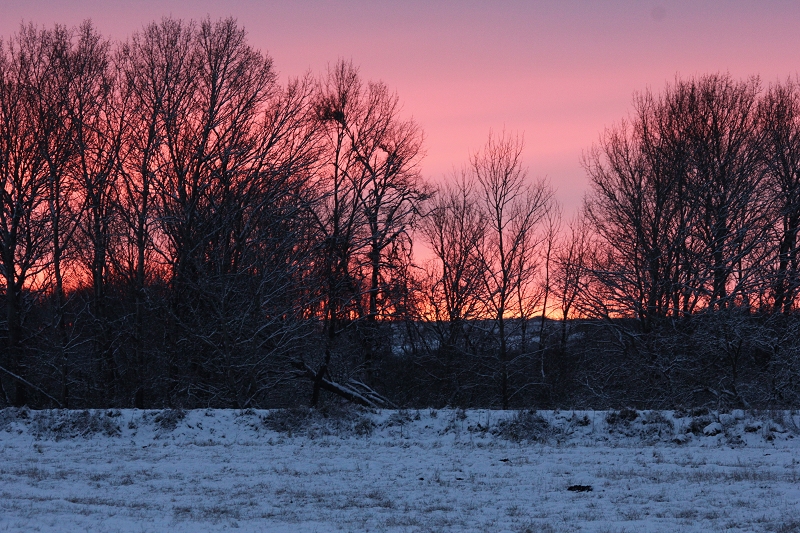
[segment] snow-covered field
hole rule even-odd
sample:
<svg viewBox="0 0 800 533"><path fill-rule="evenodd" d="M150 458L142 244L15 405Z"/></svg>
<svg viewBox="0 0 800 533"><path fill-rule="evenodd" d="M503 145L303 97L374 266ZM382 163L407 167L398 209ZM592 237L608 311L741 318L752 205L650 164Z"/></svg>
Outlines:
<svg viewBox="0 0 800 533"><path fill-rule="evenodd" d="M0 411L0 531L105 532L227 531L300 532L356 531L393 532L547 532L580 531L613 532L800 531L800 417L795 413L560 412L520 413L489 411L334 411L326 417L301 410L276 412L212 410L178 411L32 411L8 409Z"/></svg>

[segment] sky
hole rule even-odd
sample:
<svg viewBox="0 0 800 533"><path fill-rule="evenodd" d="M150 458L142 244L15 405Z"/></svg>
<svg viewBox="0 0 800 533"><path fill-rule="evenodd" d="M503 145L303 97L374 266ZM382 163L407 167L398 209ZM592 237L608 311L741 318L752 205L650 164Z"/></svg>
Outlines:
<svg viewBox="0 0 800 533"><path fill-rule="evenodd" d="M579 208L589 185L580 160L604 130L629 114L634 92L648 90L659 91L674 78L728 71L736 79L758 74L765 85L800 72L800 3L788 1L673 1L638 0L591 2L584 0L534 1L469 1L406 0L402 2L298 0L290 1L252 0L0 0L0 36L9 37L23 21L50 27L56 22L72 26L90 18L106 36L121 40L148 23L166 16L187 19L235 17L248 33L250 43L270 55L283 80L310 72L320 74L340 58L352 60L366 80L381 80L400 95L404 117L416 120L425 132L427 154L422 167L426 179L440 183L484 144L491 130L525 135L525 161L530 177L549 179L567 217Z"/></svg>

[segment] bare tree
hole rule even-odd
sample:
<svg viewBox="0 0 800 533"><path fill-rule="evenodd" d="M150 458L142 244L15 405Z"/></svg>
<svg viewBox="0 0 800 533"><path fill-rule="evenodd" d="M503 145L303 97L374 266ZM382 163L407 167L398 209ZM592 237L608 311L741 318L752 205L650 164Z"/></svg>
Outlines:
<svg viewBox="0 0 800 533"><path fill-rule="evenodd" d="M705 257L711 266L708 276L710 283L709 308L727 308L731 304L750 306L748 286L759 267L760 258L752 255L761 249L765 228L766 205L758 151L756 147L756 106L761 84L756 77L737 83L727 75L709 75L683 84L689 93L688 103L691 161L694 172L689 184L689 193L699 204L698 211L697 236L705 247Z"/></svg>
<svg viewBox="0 0 800 533"><path fill-rule="evenodd" d="M85 22L77 30L75 37L63 59L69 82L65 102L65 112L70 121L74 152L68 173L76 191L75 199L82 214L79 223L80 234L86 245L82 246L82 262L86 265L91 281L91 301L90 310L93 323L93 342L101 388L105 388L105 398L116 402L116 389L119 373L112 343L112 326L107 305L108 293L109 261L113 248L114 223L117 219L117 175L122 127L126 114L125 103L119 97L116 73L111 62L111 43L102 37L90 22Z"/></svg>
<svg viewBox="0 0 800 533"><path fill-rule="evenodd" d="M659 317L691 314L700 304L722 309L732 302L745 303L748 283L752 283L756 252L763 241L764 215L761 173L755 148L755 99L758 92L758 80L736 83L726 76L708 76L696 80L678 81L657 98L649 92L636 97L634 116L604 134L601 141L587 156L584 163L594 187L586 209L594 226L608 246L609 268L600 265L596 272L607 291L603 304L612 316L637 316L646 332Z"/></svg>
<svg viewBox="0 0 800 533"><path fill-rule="evenodd" d="M77 343L77 338L68 326L66 317L68 300L65 287L65 273L68 280L75 261L74 235L78 227L79 210L75 209L74 186L69 174L74 152L73 125L67 109L70 85L69 57L73 33L65 27L56 25L52 30L37 30L30 27L26 30L26 39L30 42L35 41L42 61L41 70L28 81L34 89L31 93L32 99L31 105L35 115L39 154L46 168L47 180L48 230L50 242L48 247L49 265L43 279L43 290L50 293L51 323L52 338L43 341L42 348L47 361L52 350L52 364L57 370L60 389L57 395L62 406L69 406L70 397L69 388L72 378L71 351Z"/></svg>
<svg viewBox="0 0 800 533"><path fill-rule="evenodd" d="M47 169L40 150L41 141L36 104L37 92L47 71L47 55L42 34L32 26L26 26L0 48L0 270L4 284L5 324L7 343L0 365L6 376L13 377L14 390L10 395L3 385L5 402L23 406L27 401L27 390L32 383L24 378L23 355L25 296L31 282L42 274L47 265L48 232Z"/></svg>
<svg viewBox="0 0 800 533"><path fill-rule="evenodd" d="M591 230L585 217L582 213L571 220L568 226L568 233L561 236L561 241L555 250L553 284L557 307L560 313L561 326L560 349L562 353L566 350L567 343L568 327L571 320L579 317L586 312L581 307L583 297L587 290L590 255L592 251L592 239Z"/></svg>
<svg viewBox="0 0 800 533"><path fill-rule="evenodd" d="M672 390L669 397L713 398L741 406L747 403L737 384L752 352L733 331L746 329L762 277L760 273L769 249L767 238L769 202L760 155L756 104L760 86L756 78L737 83L727 75L710 75L688 80L677 80L658 97L649 92L636 97L633 117L605 133L600 144L585 159L593 190L586 205L589 219L599 238L600 253L595 256L591 269L593 280L583 300L594 303L594 314L605 317L618 336L618 348L624 354L638 354L643 371L630 378L642 381L638 390ZM631 329L622 318L636 317L640 327ZM691 326L681 318L700 315Z"/></svg>
<svg viewBox="0 0 800 533"><path fill-rule="evenodd" d="M326 381L331 379L330 368L336 354L339 337L354 318L364 315L359 309L363 284L358 275L355 257L365 246L364 215L360 202L365 177L350 143L344 123L345 116L355 112L359 105L362 86L357 70L350 63L340 62L330 69L317 88L317 117L321 134L321 166L317 174L316 187L316 201L310 206L319 245L318 281L324 346L317 361L309 358L296 362L301 374L313 380L311 404L316 405Z"/></svg>
<svg viewBox="0 0 800 533"><path fill-rule="evenodd" d="M418 163L421 157L422 134L415 122L400 119L399 99L382 83L363 83L356 68L350 62L340 61L330 69L319 85L317 115L322 129L326 156L318 184L323 199L313 211L322 244L323 320L326 345L314 370L306 362L299 362L305 376L313 377L312 404L316 404L325 376L329 374L338 336L348 328L352 331L359 329L363 360L345 373L344 378L363 392L374 397L375 361L380 340L377 332L379 319L391 317L396 306L393 276L405 271L404 264L410 260L409 230L419 212L419 206L429 193L419 174Z"/></svg>
<svg viewBox="0 0 800 533"><path fill-rule="evenodd" d="M246 406L264 395L263 373L277 354L284 353L294 338L288 332L297 325L300 312L295 277L302 268L297 255L305 249L304 206L315 154L310 81L292 81L285 90L278 86L271 60L246 44L244 31L231 19L213 23L207 19L193 32L186 69L165 97L162 112L166 164L155 180L159 197L160 229L166 238L173 273L175 346L194 346L195 355L188 360L175 359L178 392L199 401Z"/></svg>
<svg viewBox="0 0 800 533"><path fill-rule="evenodd" d="M497 339L496 350L490 368L499 383L501 407L507 408L514 393L509 381L514 362L511 337L519 332L512 332L513 318L518 324L524 313L520 298L515 298L519 292L529 296L535 280L533 267L537 250L537 225L551 207L552 192L545 181L528 182L522 159L523 142L521 138L503 133L498 138L491 134L483 150L471 156L471 167L479 187L479 200L487 220L487 234L480 253L484 276L484 288L486 313Z"/></svg>
<svg viewBox="0 0 800 533"><path fill-rule="evenodd" d="M546 339L548 335L547 324L548 315L554 310L554 305L550 299L555 287L555 271L556 265L555 256L557 252L559 234L561 230L561 219L562 215L559 206L555 205L546 213L542 243L543 251L541 255L543 274L539 281L540 293L537 298L533 300L533 304L531 312L525 312L521 314L522 322L521 341L522 351L526 352L526 323L533 310L537 307L540 312L538 352L539 352L539 372L543 381L545 380L545 362ZM523 287L517 287L519 307L525 310Z"/></svg>
<svg viewBox="0 0 800 533"><path fill-rule="evenodd" d="M484 316L483 267L478 253L485 237L487 220L474 195L475 184L465 169L454 176L449 184L440 188L430 203L429 209L420 226L420 232L436 258L426 268L425 298L421 306L421 318L435 334L435 342L426 348L433 358L424 361L427 371L435 376L432 387L437 389L443 396L441 405L459 405L459 400L473 385L468 376L473 372L477 346L473 329Z"/></svg>
<svg viewBox="0 0 800 533"><path fill-rule="evenodd" d="M638 318L644 331L648 331L659 317L678 313L673 291L682 283L680 266L688 259L680 253L686 249L687 230L693 219L685 206L685 175L688 171L682 137L674 135L673 117L669 116L673 106L661 104L652 94L647 93L635 99L635 115L617 127L605 132L599 144L585 156L584 165L593 184L593 191L587 202L586 211L591 224L603 241L603 256L599 257L594 272L603 290L594 299L596 311L605 316L632 316ZM684 310L692 306L684 298Z"/></svg>
<svg viewBox="0 0 800 533"><path fill-rule="evenodd" d="M145 330L148 313L148 287L164 274L160 273L158 249L163 240L158 232L158 211L156 180L167 171L168 160L165 148L165 125L169 119L168 106L179 107L187 96L187 66L193 36L192 25L166 17L162 22L149 24L123 44L116 57L116 65L120 72L120 93L128 108L123 130L119 167L120 179L120 204L121 240L117 254L117 271L130 287L133 295L133 322L130 338L133 349L132 364L134 369L133 384L134 405L139 408L145 407L148 393L153 391Z"/></svg>
<svg viewBox="0 0 800 533"><path fill-rule="evenodd" d="M774 309L788 314L794 309L800 284L800 259L798 255L798 234L800 230L800 87L797 81L789 80L784 83L771 86L759 103L758 116L763 145L763 156L767 172L767 187L774 202L771 206L776 223L772 229L777 246L772 287Z"/></svg>
<svg viewBox="0 0 800 533"><path fill-rule="evenodd" d="M391 286L396 284L391 280L403 274L405 265L410 262L411 250L410 230L420 213L419 206L432 194L421 178L418 165L422 155L422 132L414 122L401 120L397 95L391 94L383 83L370 83L364 96L366 105L362 116L345 116L343 122L357 160L363 170L365 178L360 200L366 223L367 237L367 256L369 276L367 313L366 318L368 328L365 349L365 377L368 384L373 385L376 351L381 341L377 321L382 318L389 319L398 311Z"/></svg>

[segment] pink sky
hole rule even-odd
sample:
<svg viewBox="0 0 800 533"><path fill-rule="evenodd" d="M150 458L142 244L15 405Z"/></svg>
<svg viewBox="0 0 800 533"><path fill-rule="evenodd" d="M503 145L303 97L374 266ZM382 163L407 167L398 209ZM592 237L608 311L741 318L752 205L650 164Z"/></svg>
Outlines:
<svg viewBox="0 0 800 533"><path fill-rule="evenodd" d="M675 77L728 70L736 78L758 73L766 83L798 73L800 54L800 3L771 1L590 2L586 0L535 2L422 1L388 2L277 1L255 0L180 1L170 0L3 0L0 9L0 36L14 34L23 20L49 26L56 22L73 26L90 17L105 34L118 40L165 14L185 19L234 16L248 31L251 44L271 54L282 77L300 75L309 70L317 74L339 58L352 59L366 79L380 79L399 93L406 114L413 117L425 130L427 156L422 167L427 178L435 181L467 161L469 153L481 147L491 129L525 133L526 161L531 175L550 179L567 216L579 206L588 185L580 161L582 152L594 143L603 129L624 117L630 108L632 93L649 87L658 90Z"/></svg>

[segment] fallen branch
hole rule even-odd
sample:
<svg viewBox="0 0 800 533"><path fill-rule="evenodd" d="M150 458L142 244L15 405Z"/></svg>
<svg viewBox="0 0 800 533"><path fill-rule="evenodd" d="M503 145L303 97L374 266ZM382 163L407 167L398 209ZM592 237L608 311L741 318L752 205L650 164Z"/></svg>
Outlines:
<svg viewBox="0 0 800 533"><path fill-rule="evenodd" d="M48 398L56 404L59 408L63 407L60 401L55 398L43 390L39 387L35 385L18 375L12 372L1 366L0 367L0 371L4 372L13 378L37 391Z"/></svg>
<svg viewBox="0 0 800 533"><path fill-rule="evenodd" d="M364 384L355 380L351 380L347 385L338 383L319 375L313 369L303 362L299 361L294 361L293 366L300 371L295 374L296 377L308 379L318 384L320 388L337 395L353 403L372 408L380 408L388 406L392 406L391 402Z"/></svg>

